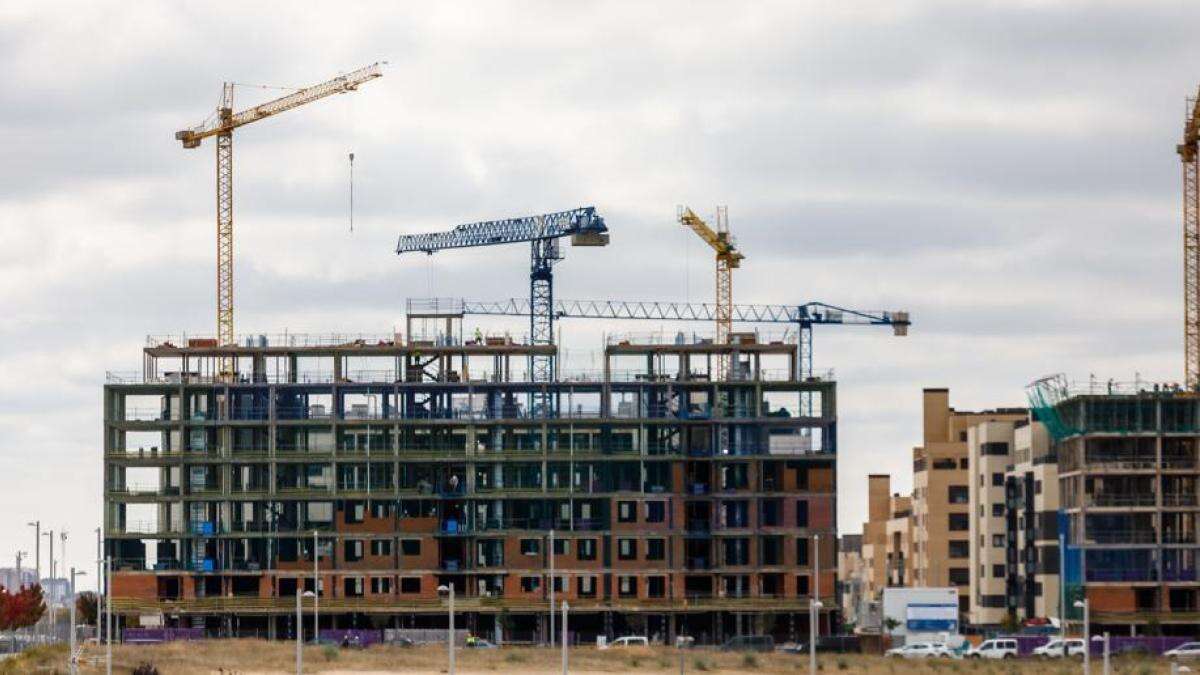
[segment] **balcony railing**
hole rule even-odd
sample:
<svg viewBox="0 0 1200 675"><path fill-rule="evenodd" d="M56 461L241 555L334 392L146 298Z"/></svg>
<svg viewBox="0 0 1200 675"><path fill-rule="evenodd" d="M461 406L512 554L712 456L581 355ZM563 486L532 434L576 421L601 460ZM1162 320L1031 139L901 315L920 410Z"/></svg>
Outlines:
<svg viewBox="0 0 1200 675"><path fill-rule="evenodd" d="M1196 506L1198 503L1198 494L1194 493L1164 493L1163 498L1163 506Z"/></svg>
<svg viewBox="0 0 1200 675"><path fill-rule="evenodd" d="M1124 494L1116 493L1104 494L1093 494L1089 500L1089 505L1100 507L1138 507L1155 506L1156 500L1154 493L1130 494Z"/></svg>
<svg viewBox="0 0 1200 675"><path fill-rule="evenodd" d="M1131 530L1105 529L1093 529L1088 531L1088 541L1099 544L1143 544L1155 542L1155 533L1151 528Z"/></svg>

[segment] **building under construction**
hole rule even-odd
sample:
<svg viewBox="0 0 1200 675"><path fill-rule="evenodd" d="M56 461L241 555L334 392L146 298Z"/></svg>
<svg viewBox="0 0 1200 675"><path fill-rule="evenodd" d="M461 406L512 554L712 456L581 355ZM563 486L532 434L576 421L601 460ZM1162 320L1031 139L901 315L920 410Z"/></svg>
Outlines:
<svg viewBox="0 0 1200 675"><path fill-rule="evenodd" d="M1192 635L1200 617L1200 576L1197 518L1200 513L1197 488L1200 477L1200 400L1194 391L1145 383L1095 383L1072 387L1062 377L1041 379L1030 388L1030 398L1054 441L1061 504L1056 528L1063 539L1067 618L1081 621L1078 610L1072 617L1073 601L1087 599L1092 623L1119 634L1129 632Z"/></svg>
<svg viewBox="0 0 1200 675"><path fill-rule="evenodd" d="M114 606L123 625L203 626L210 635L294 636L296 593L316 588L319 598L304 600L305 636L311 635L314 608L322 629L445 627L448 613L438 587L455 588L458 627L509 641L546 641L551 597L571 603L570 632L579 641L633 634L717 642L736 634L770 633L780 641L808 635L810 600L819 591L823 631L831 626L835 589L836 387L831 378L804 376L797 344L735 332L725 344L679 337L669 342L607 337L601 372L558 371L546 382L532 377L534 358L553 356L558 347L481 334L465 340L452 329L428 341L400 335L362 339L302 336L259 337L223 347L212 339L152 338L144 349L142 373L110 376L104 390L104 527Z"/></svg>

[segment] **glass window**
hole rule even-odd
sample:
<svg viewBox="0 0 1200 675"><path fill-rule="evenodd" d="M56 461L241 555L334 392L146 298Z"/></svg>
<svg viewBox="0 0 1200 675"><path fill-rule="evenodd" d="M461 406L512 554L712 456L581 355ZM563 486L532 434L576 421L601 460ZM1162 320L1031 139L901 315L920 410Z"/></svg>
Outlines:
<svg viewBox="0 0 1200 675"><path fill-rule="evenodd" d="M635 502L629 501L618 502L618 522L623 523L628 523L635 522L636 518Z"/></svg>
<svg viewBox="0 0 1200 675"><path fill-rule="evenodd" d="M646 522L653 523L662 523L665 519L665 503L661 501L650 501L646 503Z"/></svg>
<svg viewBox="0 0 1200 675"><path fill-rule="evenodd" d="M596 539L581 539L577 541L576 554L578 560L596 560Z"/></svg>
<svg viewBox="0 0 1200 675"><path fill-rule="evenodd" d="M618 560L634 560L637 556L637 543L636 539L622 538L618 540Z"/></svg>
<svg viewBox="0 0 1200 675"><path fill-rule="evenodd" d="M663 560L665 557L665 540L660 538L646 540L646 546L647 550L646 555L646 560Z"/></svg>

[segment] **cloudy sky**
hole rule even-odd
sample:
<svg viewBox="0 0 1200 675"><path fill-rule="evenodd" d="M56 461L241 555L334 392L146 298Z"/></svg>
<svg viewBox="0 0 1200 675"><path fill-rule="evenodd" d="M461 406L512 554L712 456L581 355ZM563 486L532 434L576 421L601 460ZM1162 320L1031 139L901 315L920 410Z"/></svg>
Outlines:
<svg viewBox="0 0 1200 675"><path fill-rule="evenodd" d="M212 145L185 152L171 136L211 114L224 81L298 87L382 59L387 75L359 90L244 128L235 143L238 332L388 332L403 321L404 299L434 295L487 299L525 294L528 252L522 247L397 259L394 236L478 220L595 204L612 229L610 248L571 250L556 272L559 298L711 300L710 256L673 220L677 203L705 213L724 203L747 260L735 279L736 301L795 303L818 300L855 308L908 308L915 325L905 340L873 327L817 329L816 366L835 369L840 386L840 528L855 532L864 516L864 474L891 471L898 489L910 487L911 448L920 441L920 388L946 385L960 409L1023 404L1023 385L1042 374L1176 380L1181 377L1179 135L1185 98L1200 81L1195 2L888 1L849 3L428 3L281 3L217 14L200 3L2 3L0 9L0 348L0 567L34 544L29 519L70 532L68 563L91 570L100 507L101 395L106 371L136 371L146 334L213 331L214 174ZM608 326L564 323L569 349L596 350L601 330L676 329L658 325ZM356 152L355 228L349 232L347 152ZM237 89L238 108L280 93L250 86Z"/></svg>

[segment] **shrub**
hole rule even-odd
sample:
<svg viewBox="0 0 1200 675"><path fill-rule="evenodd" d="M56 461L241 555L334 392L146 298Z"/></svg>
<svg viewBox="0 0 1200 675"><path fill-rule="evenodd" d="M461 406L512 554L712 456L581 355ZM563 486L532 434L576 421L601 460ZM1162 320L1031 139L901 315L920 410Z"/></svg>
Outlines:
<svg viewBox="0 0 1200 675"><path fill-rule="evenodd" d="M757 669L759 666L758 658L752 653L747 653L743 655L741 663L742 667L746 669Z"/></svg>
<svg viewBox="0 0 1200 675"><path fill-rule="evenodd" d="M526 661L527 657L523 654L518 652L510 652L505 655L504 660L509 663L520 663Z"/></svg>
<svg viewBox="0 0 1200 675"><path fill-rule="evenodd" d="M132 675L159 675L159 671L153 664L146 662L139 664L132 672Z"/></svg>
<svg viewBox="0 0 1200 675"><path fill-rule="evenodd" d="M698 671L706 671L710 670L710 666L704 659L697 658L694 662L694 668Z"/></svg>
<svg viewBox="0 0 1200 675"><path fill-rule="evenodd" d="M337 659L339 655L339 650L336 646L326 644L322 649L322 654L326 661L332 661Z"/></svg>
<svg viewBox="0 0 1200 675"><path fill-rule="evenodd" d="M838 670L845 670L849 667L847 661L843 658L838 658L836 663Z"/></svg>

